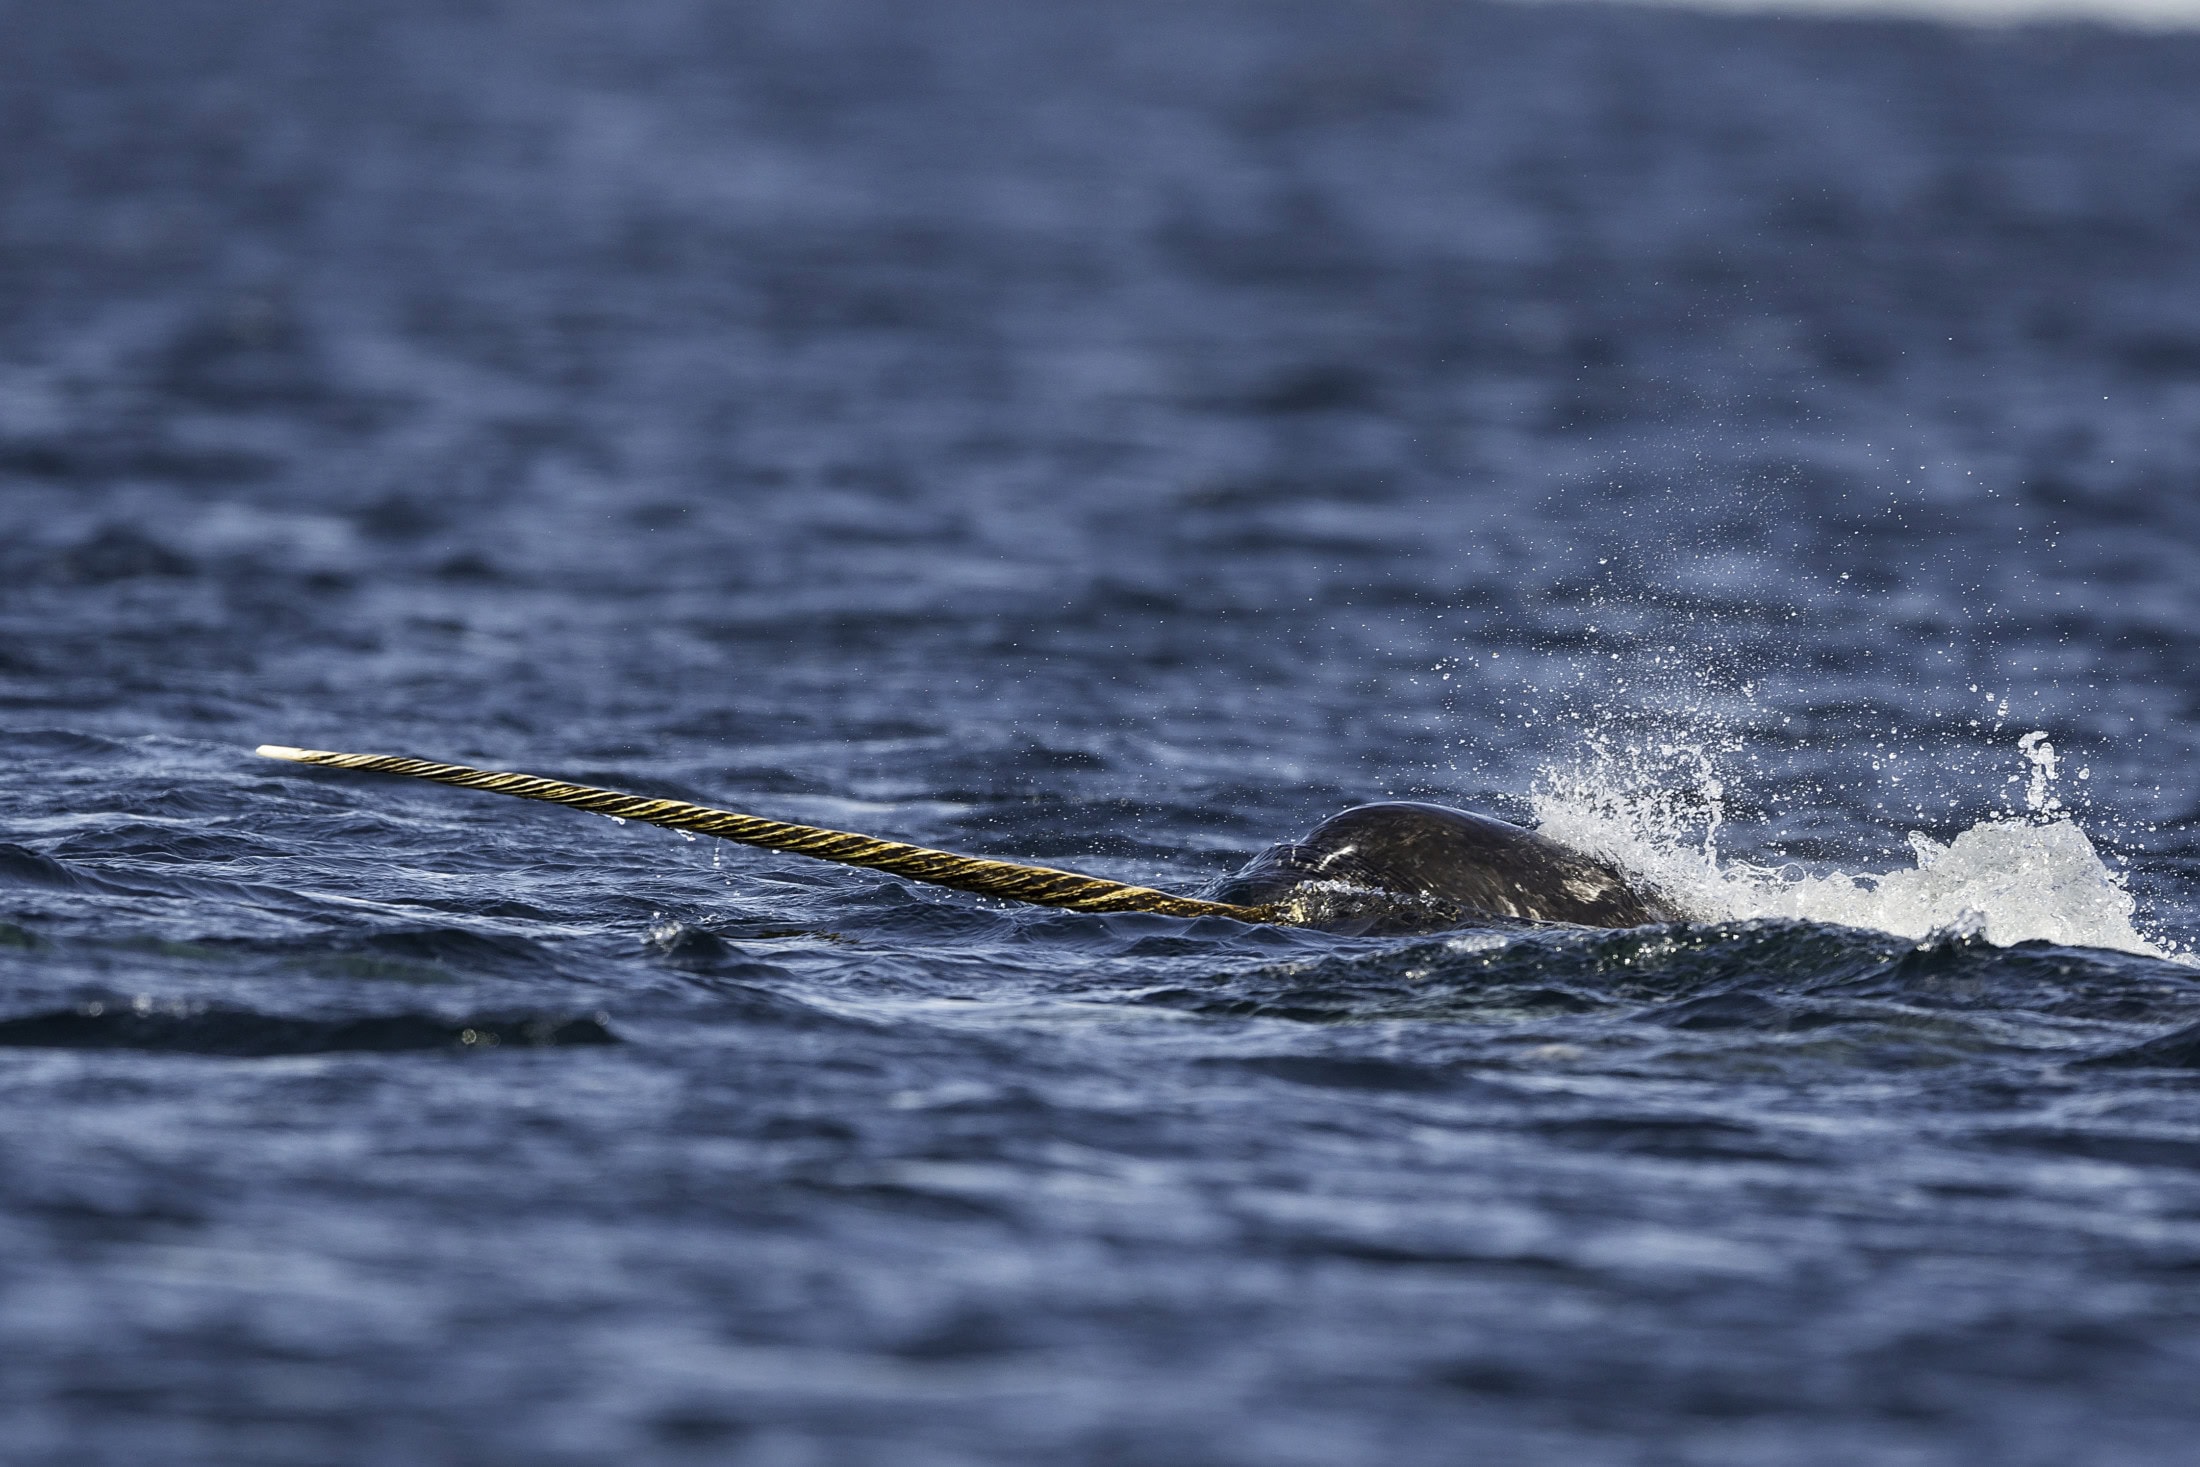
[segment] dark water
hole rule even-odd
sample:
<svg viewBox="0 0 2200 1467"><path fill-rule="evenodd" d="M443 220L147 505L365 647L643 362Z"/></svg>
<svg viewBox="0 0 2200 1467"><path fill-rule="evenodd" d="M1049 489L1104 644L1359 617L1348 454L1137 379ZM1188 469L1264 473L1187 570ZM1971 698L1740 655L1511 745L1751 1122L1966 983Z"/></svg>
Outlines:
<svg viewBox="0 0 2200 1467"><path fill-rule="evenodd" d="M82 4L0 7L0 1456L10 1463L1458 1464L2190 1462L2200 1386L2200 974L2156 955L2200 938L2200 40L1432 3ZM515 801L254 761L259 741L464 759L1190 889L1357 799L1420 796L1527 818L1695 876L1697 923L1632 932L1391 940L1019 909ZM1908 833L1967 844L1968 876L1910 897L1831 879L1910 869ZM2015 741L2049 734L2057 779Z"/></svg>

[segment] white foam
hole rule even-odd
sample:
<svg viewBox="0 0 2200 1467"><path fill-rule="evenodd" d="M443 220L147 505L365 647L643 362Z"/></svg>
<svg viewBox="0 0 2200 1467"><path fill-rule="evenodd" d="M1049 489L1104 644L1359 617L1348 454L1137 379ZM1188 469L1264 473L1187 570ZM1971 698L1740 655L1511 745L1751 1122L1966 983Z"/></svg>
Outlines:
<svg viewBox="0 0 2200 1467"><path fill-rule="evenodd" d="M1673 5L1683 8L1796 14L1909 16L1948 23L1990 26L2059 21L2087 21L2146 29L2173 30L2200 27L2200 0L1646 0L1646 3Z"/></svg>
<svg viewBox="0 0 2200 1467"><path fill-rule="evenodd" d="M1913 867L1880 872L1805 872L1798 864L1774 865L1722 857L1717 847L1727 793L1710 754L1689 744L1619 745L1596 739L1576 765L1546 771L1533 798L1539 829L1564 844L1614 862L1688 920L1723 921L1770 917L1800 918L1877 929L1913 939L1955 929L2004 945L2035 939L2163 957L2174 957L2134 927L2135 901L2052 792L2059 772L2056 753L2044 734L2033 733L2018 744L2031 769L2026 788L2027 813L1982 820L1945 844L1912 832Z"/></svg>

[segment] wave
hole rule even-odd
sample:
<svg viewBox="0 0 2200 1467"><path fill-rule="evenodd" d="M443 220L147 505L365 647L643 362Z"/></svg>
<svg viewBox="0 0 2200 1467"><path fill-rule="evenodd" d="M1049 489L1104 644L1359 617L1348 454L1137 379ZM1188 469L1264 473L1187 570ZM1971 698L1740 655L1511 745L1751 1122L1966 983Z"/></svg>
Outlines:
<svg viewBox="0 0 2200 1467"><path fill-rule="evenodd" d="M89 1002L70 1008L0 1018L0 1049L140 1050L239 1058L428 1050L488 1051L501 1047L531 1048L611 1045L619 1042L600 1015L484 1014L453 1016L407 1012L366 1016L326 1017L272 1015L234 1007L176 1005L165 1007L121 1000Z"/></svg>

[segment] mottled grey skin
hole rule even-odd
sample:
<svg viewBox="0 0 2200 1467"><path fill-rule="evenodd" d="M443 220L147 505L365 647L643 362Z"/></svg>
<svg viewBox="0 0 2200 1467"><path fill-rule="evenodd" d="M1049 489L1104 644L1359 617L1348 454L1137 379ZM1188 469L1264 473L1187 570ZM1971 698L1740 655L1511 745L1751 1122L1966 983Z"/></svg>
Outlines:
<svg viewBox="0 0 2200 1467"><path fill-rule="evenodd" d="M1355 933L1423 931L1518 920L1616 928L1673 920L1673 914L1633 887L1613 867L1526 829L1470 812L1419 802L1387 802L1354 807L1322 823L1302 841L1273 846L1208 893L1214 900L1251 905L1293 900L1313 904L1311 925Z"/></svg>

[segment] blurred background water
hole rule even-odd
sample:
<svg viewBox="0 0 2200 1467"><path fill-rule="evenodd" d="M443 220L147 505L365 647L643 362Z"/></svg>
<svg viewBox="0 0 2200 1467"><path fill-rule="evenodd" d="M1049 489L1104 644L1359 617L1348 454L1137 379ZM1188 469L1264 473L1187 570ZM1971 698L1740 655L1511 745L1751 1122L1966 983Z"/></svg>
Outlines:
<svg viewBox="0 0 2200 1467"><path fill-rule="evenodd" d="M2200 983L2200 782L2200 37L2108 29L1390 0L234 4L0 5L0 1438L12 1463L2102 1463L2186 1461L2200 1406ZM1536 823L1656 880L1694 920L1645 931L1389 940L1020 909L504 799L255 762L259 741L464 759L1190 890L1355 800L1428 797Z"/></svg>

